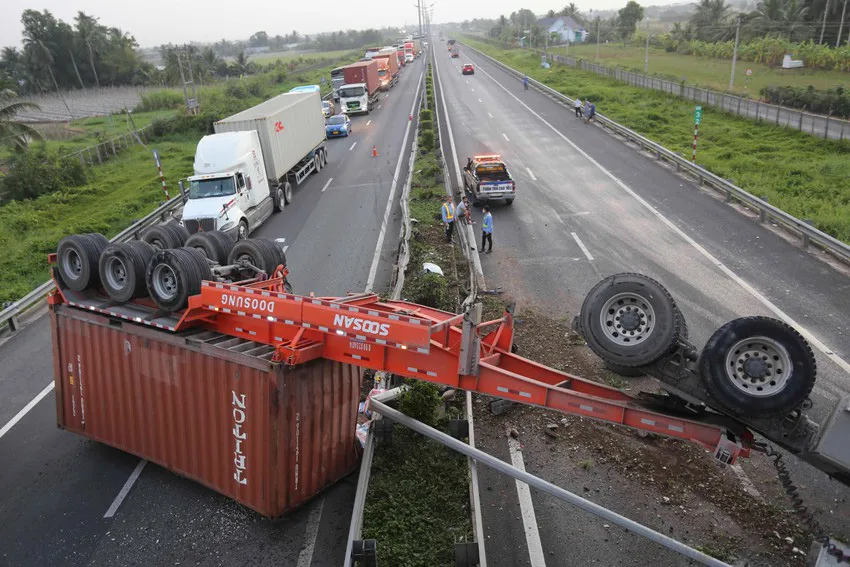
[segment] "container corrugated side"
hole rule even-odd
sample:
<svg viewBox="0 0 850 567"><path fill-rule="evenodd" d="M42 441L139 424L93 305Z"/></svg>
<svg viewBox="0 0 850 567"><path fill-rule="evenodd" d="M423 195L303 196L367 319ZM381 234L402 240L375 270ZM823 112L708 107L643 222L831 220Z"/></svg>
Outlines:
<svg viewBox="0 0 850 567"><path fill-rule="evenodd" d="M356 468L358 457L355 440L356 416L360 390L361 371L354 366L320 360L296 367L285 367L232 349L245 350L261 345L220 335L218 346L131 323L116 323L105 317L66 306L53 306L51 314L56 375L57 419L59 426L144 458L201 483L269 517L277 517L300 505Z"/></svg>
<svg viewBox="0 0 850 567"><path fill-rule="evenodd" d="M266 167L266 173L269 179L279 181L301 160L325 140L324 117L322 113L321 97L318 92L310 93L289 93L280 95L254 108L264 107L267 112L252 112L244 111L234 116L215 123L215 133L254 130L258 133ZM267 104L277 100L277 104Z"/></svg>

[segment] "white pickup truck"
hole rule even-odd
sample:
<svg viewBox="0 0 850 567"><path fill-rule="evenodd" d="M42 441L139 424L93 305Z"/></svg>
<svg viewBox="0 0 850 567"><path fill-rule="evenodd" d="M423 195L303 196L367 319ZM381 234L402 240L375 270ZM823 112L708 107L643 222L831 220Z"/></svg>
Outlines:
<svg viewBox="0 0 850 567"><path fill-rule="evenodd" d="M244 239L271 216L274 211L279 211L293 199L293 186L302 183L310 173L319 171L328 161L324 120L319 92L282 94L214 124L215 134L204 136L198 144L194 162L194 175L188 178L188 187L181 223L190 233L218 230L232 234L238 239Z"/></svg>
<svg viewBox="0 0 850 567"><path fill-rule="evenodd" d="M516 195L516 186L507 167L499 155L479 155L467 159L467 164L463 170L464 191L471 196L475 202L498 200L504 199L508 205L512 204Z"/></svg>

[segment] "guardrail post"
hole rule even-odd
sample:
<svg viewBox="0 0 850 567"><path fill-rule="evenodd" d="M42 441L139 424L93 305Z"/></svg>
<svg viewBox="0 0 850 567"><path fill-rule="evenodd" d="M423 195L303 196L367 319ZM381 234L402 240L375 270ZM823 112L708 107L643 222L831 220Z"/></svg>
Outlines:
<svg viewBox="0 0 850 567"><path fill-rule="evenodd" d="M810 238L808 234L804 232L802 235L802 246L804 249L809 247L810 243ZM813 227L813 221L810 219L799 219L803 222Z"/></svg>
<svg viewBox="0 0 850 567"><path fill-rule="evenodd" d="M21 329L19 323L18 315L14 315L8 319L7 322L10 333L14 333Z"/></svg>
<svg viewBox="0 0 850 567"><path fill-rule="evenodd" d="M767 211L764 209L759 209L759 221L762 223L766 222L767 216ZM769 204L769 200L767 196L764 195L759 198Z"/></svg>
<svg viewBox="0 0 850 567"><path fill-rule="evenodd" d="M830 116L828 115L827 114L826 118L824 130L824 138L828 140L828 132L829 128Z"/></svg>
<svg viewBox="0 0 850 567"><path fill-rule="evenodd" d="M803 116L803 112L801 110L799 113L798 130L801 131L802 131Z"/></svg>
<svg viewBox="0 0 850 567"><path fill-rule="evenodd" d="M725 202L730 204L733 200L733 194L731 190L727 189L725 192Z"/></svg>

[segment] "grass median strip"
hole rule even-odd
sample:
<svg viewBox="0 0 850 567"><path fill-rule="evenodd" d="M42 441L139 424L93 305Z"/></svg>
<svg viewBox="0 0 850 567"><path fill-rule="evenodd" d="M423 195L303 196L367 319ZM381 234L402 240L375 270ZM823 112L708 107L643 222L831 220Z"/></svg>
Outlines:
<svg viewBox="0 0 850 567"><path fill-rule="evenodd" d="M850 142L827 140L764 122L758 123L707 107L703 111L699 132L697 163L719 176L730 180L740 187L798 218L810 220L818 228L846 242L850 240ZM462 41L568 96L594 101L598 112L685 157L690 156L694 130L694 105L690 102L661 92L634 87L584 71L557 65L549 69L540 68L539 59L528 50L500 48L466 36Z"/></svg>
<svg viewBox="0 0 850 567"><path fill-rule="evenodd" d="M364 514L363 539L376 539L379 564L431 567L454 565L454 544L459 541L471 541L473 537L469 501L468 463L465 457L400 425L395 425L391 443L379 443L376 448ZM454 312L466 293L467 278L466 263L458 249L446 242L439 216L439 209L445 193L439 178L441 166L435 151L435 136L431 111L423 109L420 113L419 149L415 160L410 197L410 212L414 226L410 241L411 255L403 292L403 299ZM411 390L398 400L398 409L445 432L449 418L462 418L462 396L458 394L451 402L441 398L439 388L433 384L410 380ZM425 84L430 107L434 109L433 80L429 70ZM422 266L426 261L439 265L445 275L423 273Z"/></svg>

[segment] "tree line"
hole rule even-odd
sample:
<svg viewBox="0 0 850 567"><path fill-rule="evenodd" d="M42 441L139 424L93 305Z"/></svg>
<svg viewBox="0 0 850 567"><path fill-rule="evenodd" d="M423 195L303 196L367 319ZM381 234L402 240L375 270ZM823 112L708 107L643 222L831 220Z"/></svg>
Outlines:
<svg viewBox="0 0 850 567"><path fill-rule="evenodd" d="M670 30L670 37L677 41L689 41L720 42L734 39L739 23L741 42L763 37L772 37L793 42L810 42L837 47L850 44L850 10L845 10L847 3L837 0L760 0L752 11L736 12L727 0L700 0L685 14L681 6L672 7L678 20ZM645 8L634 0L630 0L612 16L605 17L590 10L584 14L573 2L559 10L549 10L545 17L570 17L587 31L586 41L595 42L625 41L635 33L638 23L644 19ZM507 16L502 16L495 20L478 19L464 22L460 27L485 30L492 39L508 42L523 40L524 44L540 48L546 43L560 43L560 37L553 33L548 37L537 16L530 10L523 8ZM656 19L669 21L662 13Z"/></svg>

